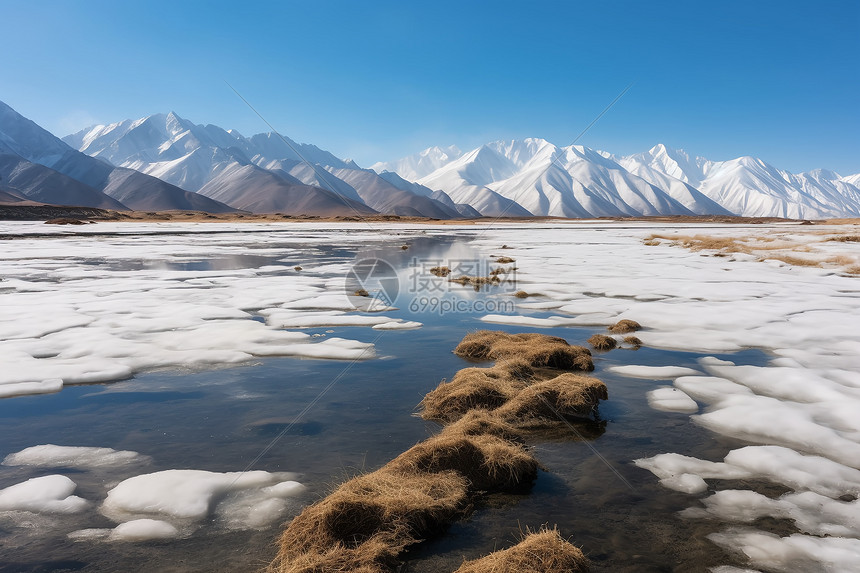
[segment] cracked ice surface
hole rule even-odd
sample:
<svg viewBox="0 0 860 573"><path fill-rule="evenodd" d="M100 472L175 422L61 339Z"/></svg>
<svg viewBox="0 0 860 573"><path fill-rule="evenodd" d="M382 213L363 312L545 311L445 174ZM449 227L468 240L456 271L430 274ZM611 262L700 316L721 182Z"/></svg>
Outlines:
<svg viewBox="0 0 860 573"><path fill-rule="evenodd" d="M74 233L37 223L0 223L1 244L0 266L0 397L56 392L64 385L114 381L132 377L136 372L159 367L199 367L239 363L261 356L289 356L350 360L374 358L374 344L339 338L317 338L288 328L328 325L351 325L395 329L421 326L380 313L356 314L354 302L343 291L343 279L351 261L347 255L326 254L326 246L359 246L387 239L388 234L362 228L361 241L343 231L293 227L180 224L96 224ZM30 233L47 233L51 238L22 236ZM301 273L292 269L303 264Z"/></svg>

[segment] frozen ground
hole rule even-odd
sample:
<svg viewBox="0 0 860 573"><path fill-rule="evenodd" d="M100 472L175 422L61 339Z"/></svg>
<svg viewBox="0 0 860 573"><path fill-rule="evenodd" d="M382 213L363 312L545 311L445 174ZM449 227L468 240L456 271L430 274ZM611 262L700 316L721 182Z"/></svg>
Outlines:
<svg viewBox="0 0 860 573"><path fill-rule="evenodd" d="M444 227L381 225L99 224L71 231L96 235L5 240L0 258L0 394L7 396L60 391L65 384L115 381L152 368L206 368L246 362L260 356L299 356L332 359L371 359L376 355L373 343L305 334L302 327L353 325L365 333L421 327L405 309L355 313L365 299L344 295L343 279L350 267L352 253L315 266L319 253L392 241L390 233L464 234L479 252L516 258L518 288L539 295L519 302L517 315L487 314L482 320L530 328L607 325L626 317L647 327L636 334L646 346L717 355L755 347L772 355L767 366L737 365L729 361L704 357L696 368L621 366L613 373L662 383L647 395L652 408L692 418L708 430L748 442L722 459L698 459L668 451L636 460L666 487L690 495L690 507L678 519L715 520L722 525L711 541L738 553L738 564L762 571L854 571L860 559L860 296L860 278L842 273L860 262L858 242L822 242L822 234L857 236L857 226L738 225L677 226L642 223L589 222L518 225ZM133 540L191 535L202 516L222 520L226 527L255 527L278 515L300 487L285 474L179 471L145 472L148 452L82 452L81 471L97 472L107 464L128 462L130 477L91 500L76 495L74 477L53 473L0 490L0 508L8 513L72 513L94 508L117 523L117 527L75 531L75 539ZM656 232L663 234L758 237L763 241L777 233L798 244L814 243L840 264L821 267L795 266L747 252L723 256L645 240ZM71 453L44 445L12 455L5 462L43 468L68 467L55 459ZM2 223L0 234L69 233L66 229L31 223ZM125 492L133 488L155 492L155 510L142 512ZM777 536L758 527L763 517L789 521L795 532ZM763 481L780 485L787 492L770 498L744 485ZM183 491L176 500L165 492Z"/></svg>
<svg viewBox="0 0 860 573"><path fill-rule="evenodd" d="M654 473L666 487L691 494L691 509L683 514L684 519L717 519L727 524L724 531L709 537L763 571L857 571L860 560L860 332L860 278L842 272L860 263L860 242L822 241L822 237L857 236L858 226L826 227L787 225L767 225L674 229L676 233L728 237L753 237L766 244L775 234L797 245L814 242L839 264L826 269L792 265L752 253L739 253L726 257L716 251L692 251L664 242L648 245L643 242L654 230L638 224L602 227L575 224L543 233L534 228L489 231L478 239L478 246L491 251L502 242L516 248L504 252L517 259L519 288L547 295L519 307L558 313L550 318L487 316L484 321L528 326L609 325L621 318L636 320L647 327L636 335L648 346L698 352L726 353L746 348L761 348L773 356L766 367L742 366L712 358L701 359L702 372L686 369L623 366L614 369L617 374L654 379L674 379L674 386L651 391L648 402L656 409L693 413L696 422L717 433L745 440L753 445L730 452L725 460L699 460L666 453L636 462ZM737 487L743 480L767 480L791 489L776 500ZM756 529L756 520L766 517L791 520L797 532L783 537Z"/></svg>

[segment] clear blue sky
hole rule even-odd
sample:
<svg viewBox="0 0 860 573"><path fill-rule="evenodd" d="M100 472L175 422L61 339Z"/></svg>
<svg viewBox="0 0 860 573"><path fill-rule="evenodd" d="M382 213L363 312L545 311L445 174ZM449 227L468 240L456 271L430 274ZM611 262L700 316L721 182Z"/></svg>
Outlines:
<svg viewBox="0 0 860 573"><path fill-rule="evenodd" d="M0 99L59 136L95 123L105 123L172 110L195 123L212 123L248 135L269 130L226 86L227 80L282 133L366 165L406 155L432 145L456 144L465 150L494 139L537 136L565 146L631 81L635 85L578 143L624 155L644 150L659 142L717 160L752 154L792 172L824 167L846 174L860 171L860 1L805 2L744 0L723 2L591 0L587 2L407 1L206 2L24 1L0 0L3 25Z"/></svg>

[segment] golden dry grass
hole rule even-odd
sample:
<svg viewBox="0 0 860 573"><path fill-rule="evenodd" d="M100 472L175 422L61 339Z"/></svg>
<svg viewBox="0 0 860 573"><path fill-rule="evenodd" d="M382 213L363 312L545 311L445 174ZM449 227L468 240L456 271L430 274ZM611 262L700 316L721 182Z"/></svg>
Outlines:
<svg viewBox="0 0 860 573"><path fill-rule="evenodd" d="M454 573L588 573L590 564L582 551L561 537L557 529L543 529L536 533L529 533L516 545L510 548L494 552L482 558L466 562Z"/></svg>
<svg viewBox="0 0 860 573"><path fill-rule="evenodd" d="M624 334L637 331L641 329L641 325L637 322L632 320L627 319L623 319L608 328L609 331L618 334Z"/></svg>
<svg viewBox="0 0 860 573"><path fill-rule="evenodd" d="M551 379L534 383L520 391L504 405L496 410L496 414L504 421L516 427L520 426L526 428L537 424L556 423L569 418L588 418L598 406L600 400L608 400L608 391L606 385L596 378L568 373L564 373Z"/></svg>
<svg viewBox="0 0 860 573"><path fill-rule="evenodd" d="M562 338L535 333L510 334L499 331L482 330L466 335L453 352L459 356L480 360L501 360L522 359L534 368L554 368L564 370L592 371L594 367L590 351L583 347L570 345Z"/></svg>
<svg viewBox="0 0 860 573"><path fill-rule="evenodd" d="M278 555L270 569L279 573L304 573L330 571L363 571L372 572L391 571L398 563L397 556L406 547L422 539L439 533L468 507L468 483L464 476L452 471L433 474L417 473L406 475L384 469L348 481L324 499L306 508L292 521L281 536Z"/></svg>
<svg viewBox="0 0 860 573"><path fill-rule="evenodd" d="M695 251L709 250L714 251L711 256L722 257L738 253L753 255L760 261L777 260L789 265L802 267L839 268L848 274L853 274L848 270L857 264L858 257L847 255L832 255L832 249L822 249L825 243L847 243L860 242L860 235L850 234L836 234L831 230L802 230L797 228L779 230L776 235L755 235L731 237L718 237L702 235L677 235L653 234L643 240L646 245L658 245L667 240L672 246L679 246ZM796 256L800 253L809 254L809 256Z"/></svg>
<svg viewBox="0 0 860 573"><path fill-rule="evenodd" d="M635 349L637 349L641 347L643 343L638 337L634 336L628 336L623 338L623 342L631 346Z"/></svg>
<svg viewBox="0 0 860 573"><path fill-rule="evenodd" d="M513 294L514 297L522 299L529 298L527 297L532 296L527 292L523 290L519 290L514 293Z"/></svg>
<svg viewBox="0 0 860 573"><path fill-rule="evenodd" d="M524 360L512 359L490 368L467 368L459 370L450 382L443 382L435 389L426 395L420 404L423 418L446 422L456 421L471 410L492 410L504 404L525 387L534 375L534 369Z"/></svg>
<svg viewBox="0 0 860 573"><path fill-rule="evenodd" d="M500 256L496 258L496 262L500 264L504 264L513 263L515 262L515 259L505 256Z"/></svg>
<svg viewBox="0 0 860 573"><path fill-rule="evenodd" d="M528 488L537 476L538 465L536 460L521 444L490 434L467 435L448 426L442 433L414 446L387 464L386 470L407 476L419 474L432 474L453 471L467 480L470 492L517 492Z"/></svg>
<svg viewBox="0 0 860 573"><path fill-rule="evenodd" d="M617 342L614 338L601 334L594 334L588 339L588 343L596 350L601 351L608 351L616 348Z"/></svg>

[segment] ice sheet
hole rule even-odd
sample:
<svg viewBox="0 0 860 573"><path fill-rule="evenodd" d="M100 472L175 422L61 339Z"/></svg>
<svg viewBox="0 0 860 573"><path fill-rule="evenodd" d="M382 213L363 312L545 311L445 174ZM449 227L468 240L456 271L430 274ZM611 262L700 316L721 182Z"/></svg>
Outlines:
<svg viewBox="0 0 860 573"><path fill-rule="evenodd" d="M333 257L331 268L309 266L299 273L290 266L260 261L282 259L296 265L308 258L303 242L308 229L297 230L292 239L271 227L261 227L258 235L246 233L251 228L219 225L218 229L239 231L211 235L213 228L196 225L93 225L101 232L119 233L108 237L88 235L98 231L88 228L80 235L27 224L3 223L1 231L9 233L35 232L53 234L56 239L6 240L0 252L0 354L0 397L57 392L63 385L122 380L148 368L221 365L243 362L259 356L293 356L349 360L374 358L373 344L337 339L316 339L300 332L283 331L285 327L350 324L369 327L390 322L407 323L401 318L378 313L391 308L373 308L374 315L355 313L355 302L345 295L343 277L351 260ZM341 240L342 232L327 232L313 239L318 248ZM268 325L258 319L264 309L274 309L284 320L269 315ZM383 234L368 235L355 248L383 238ZM205 235L187 234L202 229L211 232Z"/></svg>
<svg viewBox="0 0 860 573"><path fill-rule="evenodd" d="M83 512L90 505L88 501L72 494L78 486L69 478L62 475L48 475L27 480L0 490L0 511L25 511L39 513L48 513L67 514Z"/></svg>
<svg viewBox="0 0 860 573"><path fill-rule="evenodd" d="M120 451L109 448L96 447L64 446L46 444L27 448L19 452L7 455L1 465L14 466L29 466L54 468L58 467L77 468L92 468L120 466L150 462L150 458L133 451L124 450Z"/></svg>

